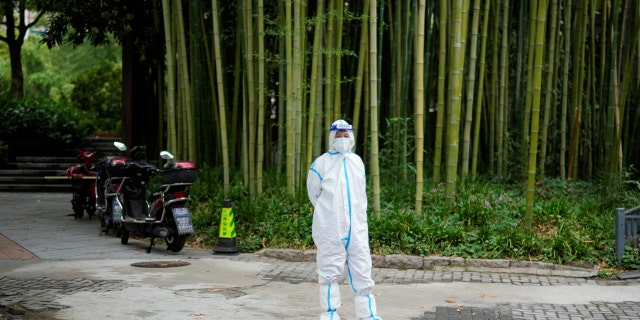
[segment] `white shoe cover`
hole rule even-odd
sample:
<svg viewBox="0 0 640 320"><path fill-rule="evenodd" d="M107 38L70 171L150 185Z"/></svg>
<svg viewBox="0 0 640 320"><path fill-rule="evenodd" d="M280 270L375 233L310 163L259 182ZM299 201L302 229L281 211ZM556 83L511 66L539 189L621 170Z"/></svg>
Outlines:
<svg viewBox="0 0 640 320"><path fill-rule="evenodd" d="M377 311L376 306L375 296L369 294L365 296L356 296L354 299L355 312L357 320L382 320L376 316Z"/></svg>
<svg viewBox="0 0 640 320"><path fill-rule="evenodd" d="M330 312L325 312L320 315L320 320L340 320L340 316L338 315L337 311L334 311Z"/></svg>
<svg viewBox="0 0 640 320"><path fill-rule="evenodd" d="M337 282L332 282L327 284L320 284L319 289L320 305L323 310L328 313L332 311L336 311L341 305L341 299L340 290L339 286Z"/></svg>

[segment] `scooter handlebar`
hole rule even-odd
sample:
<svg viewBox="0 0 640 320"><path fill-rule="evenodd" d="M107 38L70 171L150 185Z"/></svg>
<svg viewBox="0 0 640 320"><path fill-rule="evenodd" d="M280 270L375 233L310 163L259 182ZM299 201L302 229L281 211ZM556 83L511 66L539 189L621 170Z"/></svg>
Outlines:
<svg viewBox="0 0 640 320"><path fill-rule="evenodd" d="M127 161L125 165L125 167L128 171L136 174L139 173L152 175L156 174L159 170L153 165L145 161L140 160L136 160L134 161Z"/></svg>

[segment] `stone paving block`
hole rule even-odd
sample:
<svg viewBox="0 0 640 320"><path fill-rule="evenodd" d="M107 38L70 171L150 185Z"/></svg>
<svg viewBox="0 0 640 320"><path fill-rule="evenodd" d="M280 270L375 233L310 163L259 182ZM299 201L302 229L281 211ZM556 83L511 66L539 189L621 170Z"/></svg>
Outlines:
<svg viewBox="0 0 640 320"><path fill-rule="evenodd" d="M416 256L412 256L395 254L385 256L386 266L387 268L402 269L404 270L409 269L422 269L424 265L422 257Z"/></svg>
<svg viewBox="0 0 640 320"><path fill-rule="evenodd" d="M465 267L465 259L460 257L442 257L430 256L423 258L423 263L424 267L428 268L435 267Z"/></svg>
<svg viewBox="0 0 640 320"><path fill-rule="evenodd" d="M316 260L317 251L315 250L304 250L301 259L302 262L315 262Z"/></svg>
<svg viewBox="0 0 640 320"><path fill-rule="evenodd" d="M372 266L375 268L385 268L386 266L386 261L384 256L372 254L371 256L372 260Z"/></svg>
<svg viewBox="0 0 640 320"><path fill-rule="evenodd" d="M490 268L503 268L505 269L510 267L510 261L505 259L466 259L465 262L466 265L471 267Z"/></svg>
<svg viewBox="0 0 640 320"><path fill-rule="evenodd" d="M510 267L513 268L521 268L526 269L530 268L537 269L553 269L553 264L537 261L510 261Z"/></svg>

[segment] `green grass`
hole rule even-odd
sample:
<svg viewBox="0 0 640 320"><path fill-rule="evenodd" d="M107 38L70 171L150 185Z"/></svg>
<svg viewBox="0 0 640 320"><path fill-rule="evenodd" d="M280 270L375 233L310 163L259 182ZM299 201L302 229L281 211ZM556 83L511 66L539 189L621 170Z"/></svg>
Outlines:
<svg viewBox="0 0 640 320"><path fill-rule="evenodd" d="M369 193L369 233L372 252L380 255L392 254L457 256L467 258L534 260L561 264L574 263L586 263L597 264L603 268L613 268L618 264L613 250L615 234L614 209L618 207L631 208L640 205L640 192L632 187L607 188L596 182L573 182L556 180L542 181L536 188L532 227L529 231L520 224L525 212L524 186L484 181L463 181L458 184L456 201L449 207L444 200L444 184L425 183L422 213L418 215L413 212L414 181L396 181L386 184L394 178L382 176L381 207L380 220L373 212ZM233 182L229 197L232 201L237 242L243 252L253 252L262 248L312 249L311 227L313 211L303 188L293 200L287 196L283 177L273 173L264 173L264 192L261 197L251 198L239 179ZM193 219L198 235L191 238L191 245L209 248L216 247L223 197L220 172L210 169L201 170L198 180L191 189L194 200L192 205ZM639 249L628 248L623 259L623 268L640 270Z"/></svg>

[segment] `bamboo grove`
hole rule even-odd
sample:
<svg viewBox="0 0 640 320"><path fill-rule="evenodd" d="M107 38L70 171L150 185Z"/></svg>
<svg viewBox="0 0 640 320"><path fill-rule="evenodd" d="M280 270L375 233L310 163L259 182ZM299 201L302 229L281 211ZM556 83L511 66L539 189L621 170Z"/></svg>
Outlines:
<svg viewBox="0 0 640 320"><path fill-rule="evenodd" d="M640 165L640 98L639 27L640 3L632 1L531 0L527 1L493 0L306 1L296 0L180 1L162 0L162 20L166 42L166 88L161 108L167 133L167 147L182 156L206 165L223 167L225 192L230 186L230 172L239 169L252 197L262 195L264 170L283 170L289 195L303 191L308 167L327 147L328 126L339 117L352 123L357 140L356 152L364 158L373 190L373 209L379 216L381 184L381 172L389 172L394 179L416 179L414 212L421 213L425 181L445 183L447 201L456 197L456 180L483 176L520 182L527 191L527 217L531 214L536 181L549 177L567 179L601 179L614 184Z"/></svg>

